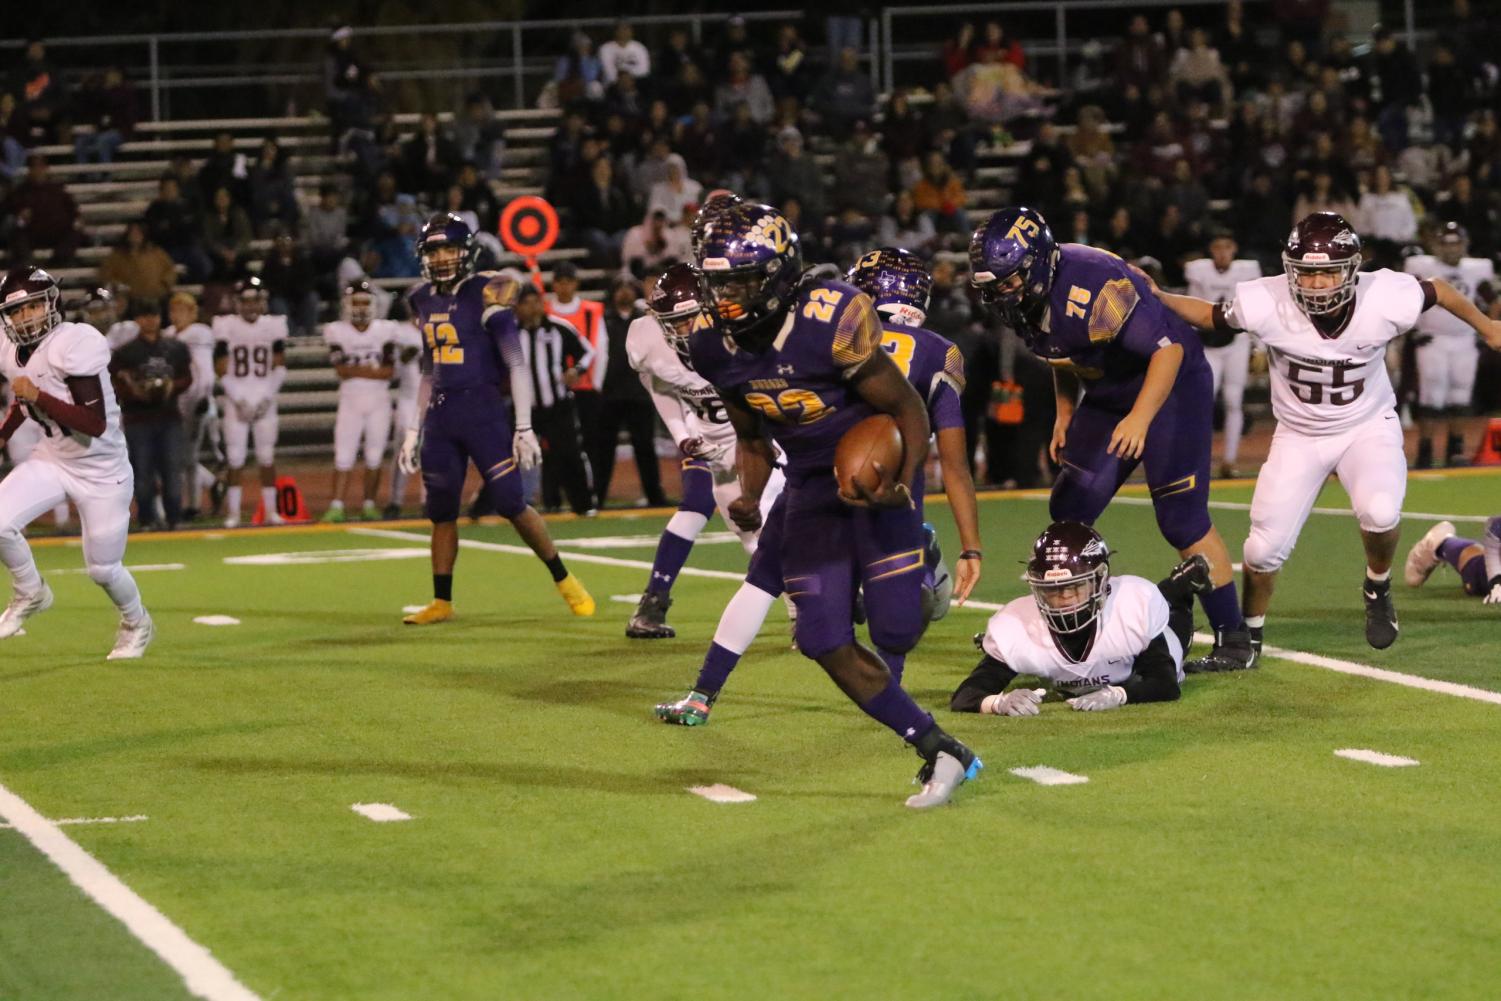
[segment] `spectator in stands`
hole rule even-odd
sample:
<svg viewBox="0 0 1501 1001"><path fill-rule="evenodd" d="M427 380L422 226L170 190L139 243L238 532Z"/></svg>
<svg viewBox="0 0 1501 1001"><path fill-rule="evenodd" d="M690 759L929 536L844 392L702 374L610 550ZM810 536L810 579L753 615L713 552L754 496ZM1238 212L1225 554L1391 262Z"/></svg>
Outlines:
<svg viewBox="0 0 1501 1001"><path fill-rule="evenodd" d="M1183 264L1197 253L1201 242L1196 232L1184 219L1175 202L1168 201L1163 204L1157 217L1157 224L1145 240L1144 251L1159 263L1165 283L1171 287L1182 287L1184 283Z"/></svg>
<svg viewBox="0 0 1501 1001"><path fill-rule="evenodd" d="M348 26L340 26L331 33L324 58L324 90L333 141L336 147L349 129L360 126L367 113L368 94L372 86L372 78L369 69L353 50L353 29Z"/></svg>
<svg viewBox="0 0 1501 1001"><path fill-rule="evenodd" d="M1276 274L1281 267L1280 249L1289 229L1286 223L1291 211L1286 199L1274 184L1272 174L1263 168L1251 172L1249 184L1231 201L1231 228L1248 255L1258 260L1264 274Z"/></svg>
<svg viewBox="0 0 1501 1001"><path fill-rule="evenodd" d="M1202 221L1207 219L1209 214L1209 194L1187 158L1178 160L1174 165L1172 178L1163 190L1163 202L1177 207L1180 219L1184 220L1189 230L1196 233L1200 230Z"/></svg>
<svg viewBox="0 0 1501 1001"><path fill-rule="evenodd" d="M315 273L308 256L289 232L281 231L274 236L272 250L261 266L260 275L268 295L268 311L272 314L286 316L292 336L310 336L316 333L319 303L315 285Z"/></svg>
<svg viewBox="0 0 1501 1001"><path fill-rule="evenodd" d="M1405 45L1400 44L1390 29L1384 25L1377 25L1373 31L1370 59L1371 73L1380 83L1380 97L1377 106L1377 127L1388 149L1394 152L1408 145L1408 109L1421 103L1423 94L1422 79L1414 56Z"/></svg>
<svg viewBox="0 0 1501 1001"><path fill-rule="evenodd" d="M858 49L845 47L839 54L837 62L816 86L810 98L810 105L819 117L825 132L838 140L846 137L857 120L869 121L875 110L875 94L869 73L860 68Z"/></svg>
<svg viewBox="0 0 1501 1001"><path fill-rule="evenodd" d="M1039 124L1037 135L1019 164L1017 187L1027 193L1028 203L1039 209L1047 217L1060 216L1063 190L1062 177L1064 166L1070 162L1070 156L1059 138L1056 126L1049 122Z"/></svg>
<svg viewBox="0 0 1501 1001"><path fill-rule="evenodd" d="M686 114L700 103L710 105L716 98L715 88L709 81L704 70L697 63L687 62L682 64L678 75L672 84L666 90L664 95L670 108L674 114Z"/></svg>
<svg viewBox="0 0 1501 1001"><path fill-rule="evenodd" d="M1237 92L1243 91L1254 82L1260 47L1252 36L1245 22L1242 0L1229 0L1226 7L1225 19L1215 38L1215 45L1226 68L1231 87Z"/></svg>
<svg viewBox="0 0 1501 1001"><path fill-rule="evenodd" d="M972 22L965 21L961 23L954 35L945 40L942 48L941 61L946 79L952 79L969 66L973 60L976 30Z"/></svg>
<svg viewBox="0 0 1501 1001"><path fill-rule="evenodd" d="M504 127L495 117L495 111L489 99L484 93L476 91L466 97L460 114L456 115L452 131L458 159L462 163L472 164L484 180L499 181L505 150Z"/></svg>
<svg viewBox="0 0 1501 1001"><path fill-rule="evenodd" d="M91 76L80 91L75 102L75 155L78 163L111 163L120 145L129 139L136 124L137 114L135 91L119 66L110 66L100 75Z"/></svg>
<svg viewBox="0 0 1501 1001"><path fill-rule="evenodd" d="M263 139L256 162L248 168L247 188L249 197L248 208L253 227L258 234L265 236L274 227L291 230L296 227L300 214L293 174L288 153L273 138Z"/></svg>
<svg viewBox="0 0 1501 1001"><path fill-rule="evenodd" d="M650 212L645 220L627 231L620 246L620 258L625 271L638 278L659 273L672 263L684 262L692 259L692 249L689 231L680 226L670 225L665 212L659 209Z"/></svg>
<svg viewBox="0 0 1501 1001"><path fill-rule="evenodd" d="M1143 91L1163 80L1168 62L1161 41L1151 32L1146 16L1142 14L1135 14L1130 20L1125 38L1118 47L1116 53L1116 80L1121 87L1133 86Z"/></svg>
<svg viewBox="0 0 1501 1001"><path fill-rule="evenodd" d="M806 101L813 85L812 69L805 44L795 24L789 22L779 25L777 47L766 76L772 94L779 100L791 96L801 102Z"/></svg>
<svg viewBox="0 0 1501 1001"><path fill-rule="evenodd" d="M757 62L756 53L749 38L745 19L738 14L726 19L723 36L713 51L713 57L707 69L710 75L716 79L723 79L733 72L733 62L736 55L744 56L747 66L754 66Z"/></svg>
<svg viewBox="0 0 1501 1001"><path fill-rule="evenodd" d="M933 150L925 158L922 178L912 189L913 200L918 210L929 214L940 232L967 236L970 230L965 209L968 197L963 183L941 152Z"/></svg>
<svg viewBox="0 0 1501 1001"><path fill-rule="evenodd" d="M1126 205L1117 205L1110 214L1104 232L1096 245L1101 249L1107 250L1127 260L1135 260L1141 256L1143 243L1138 227L1130 210Z"/></svg>
<svg viewBox="0 0 1501 1001"><path fill-rule="evenodd" d="M67 93L63 78L47 57L45 44L39 37L27 41L23 61L13 71L8 89L17 96L24 121L28 127L27 147L56 143L67 107Z"/></svg>
<svg viewBox="0 0 1501 1001"><path fill-rule="evenodd" d="M640 217L640 210L623 188L616 181L612 160L601 156L594 163L589 184L578 191L570 208L571 225L577 239L589 248L592 264L607 268L620 259L621 242L630 228Z"/></svg>
<svg viewBox="0 0 1501 1001"><path fill-rule="evenodd" d="M1415 197L1408 189L1395 186L1390 168L1379 164L1372 173L1371 187L1361 195L1357 218L1351 221L1368 240L1370 249L1366 258L1381 267L1400 267L1400 253L1402 248L1418 238L1418 214L1414 206Z"/></svg>
<svg viewBox="0 0 1501 1001"><path fill-rule="evenodd" d="M922 254L928 254L936 247L937 233L931 218L917 210L911 191L901 190L894 196L891 209L882 217L877 234L880 245L900 247Z"/></svg>
<svg viewBox="0 0 1501 1001"><path fill-rule="evenodd" d="M1497 253L1495 217L1485 198L1477 194L1472 179L1466 174L1461 173L1454 177L1446 194L1439 199L1435 207L1435 213L1441 221L1456 221L1465 228L1469 236L1471 255L1489 257Z"/></svg>
<svg viewBox="0 0 1501 1001"><path fill-rule="evenodd" d="M763 124L770 121L774 112L774 101L770 90L764 78L759 74L753 72L750 57L744 53L736 51L730 56L727 74L716 89L714 111L716 118L723 120L732 117L735 104L743 103L748 106L752 119Z"/></svg>
<svg viewBox="0 0 1501 1001"><path fill-rule="evenodd" d="M1164 51L1170 65L1177 57L1178 53L1188 50L1192 45L1182 10L1178 8L1169 8L1164 19L1164 26L1161 36Z"/></svg>
<svg viewBox="0 0 1501 1001"><path fill-rule="evenodd" d="M654 407L626 356L626 337L630 324L645 313L637 303L642 289L635 279L621 276L611 282L603 315L604 333L601 344L607 355L601 368L602 383L599 387L602 405L598 424L588 432L597 493L602 508L613 480L616 447L622 428L628 433L642 489L642 505L665 506L667 502L662 489L659 465L654 444L657 419Z"/></svg>
<svg viewBox="0 0 1501 1001"><path fill-rule="evenodd" d="M1426 70L1428 81L1428 95L1434 118L1434 137L1437 141L1456 148L1462 139L1466 120L1475 105L1474 74L1459 62L1453 48L1446 40L1440 39L1435 44Z"/></svg>
<svg viewBox="0 0 1501 1001"><path fill-rule="evenodd" d="M0 89L0 182L14 181L26 172L26 154L27 130L23 115L19 110L15 94Z"/></svg>
<svg viewBox="0 0 1501 1001"><path fill-rule="evenodd" d="M623 71L606 90L604 101L604 109L607 114L619 116L633 131L632 135L624 138L633 146L639 134L639 127L646 117L647 109L647 99L640 89L636 77Z"/></svg>
<svg viewBox="0 0 1501 1001"><path fill-rule="evenodd" d="M181 485L185 446L178 396L189 390L193 380L190 351L180 340L161 337L161 301L137 298L129 308L138 328L137 337L114 351L109 368L120 407L134 481L137 522L143 531L161 528L157 512L158 496L166 529L175 529L181 517Z"/></svg>
<svg viewBox="0 0 1501 1001"><path fill-rule="evenodd" d="M603 82L607 85L614 83L622 72L639 80L651 76L651 60L649 52L642 43L634 38L633 26L626 20L616 22L613 38L600 47L599 56Z"/></svg>
<svg viewBox="0 0 1501 1001"><path fill-rule="evenodd" d="M895 186L897 190L909 188L921 177L921 157L931 148L932 138L927 117L911 105L908 92L898 87L892 93L888 103L881 130L882 147L894 171Z"/></svg>
<svg viewBox="0 0 1501 1001"><path fill-rule="evenodd" d="M698 205L701 200L702 184L688 176L686 165L681 156L674 154L668 158L666 179L653 185L647 200L647 211L663 210L668 219L677 219L682 215L684 206L690 204Z"/></svg>
<svg viewBox="0 0 1501 1001"><path fill-rule="evenodd" d="M245 156L235 150L233 133L222 129L215 136L212 150L198 170L197 185L204 203L209 205L220 188L226 189L237 204L244 205L248 200L247 188L249 165Z"/></svg>
<svg viewBox="0 0 1501 1001"><path fill-rule="evenodd" d="M748 190L763 174L768 139L766 128L751 117L748 105L741 103L735 106L731 119L720 126L716 143L720 160L727 166L727 170L720 179L723 186L738 191Z"/></svg>
<svg viewBox="0 0 1501 1001"><path fill-rule="evenodd" d="M1307 186L1296 198L1289 226L1315 211L1327 211L1336 212L1348 220L1355 218L1356 206L1347 192L1335 185L1332 175L1326 170L1320 170L1313 174Z"/></svg>
<svg viewBox="0 0 1501 1001"><path fill-rule="evenodd" d="M699 102L694 105L691 113L686 119L679 122L675 132L674 146L683 151L682 156L688 164L690 175L716 176L724 159L720 144L716 121L707 103ZM662 171L665 177L665 164Z"/></svg>
<svg viewBox="0 0 1501 1001"><path fill-rule="evenodd" d="M988 125L1004 123L1021 116L1035 114L1041 111L1041 97L1046 91L1028 79L1014 64L1002 61L1001 53L992 48L978 52L978 59L955 79L954 86L970 119Z"/></svg>
<svg viewBox="0 0 1501 1001"><path fill-rule="evenodd" d="M501 207L494 193L474 163L464 162L459 169L457 182L463 193L462 205L465 211L472 212L477 220L479 231L491 233L497 232Z"/></svg>
<svg viewBox="0 0 1501 1001"><path fill-rule="evenodd" d="M11 217L10 254L13 262L32 262L35 249L50 249L52 253L51 264L65 265L71 262L83 237L78 206L65 186L51 179L46 157L34 154L28 158L26 178L11 191L0 215Z"/></svg>
<svg viewBox="0 0 1501 1001"><path fill-rule="evenodd" d="M246 255L253 235L248 216L234 201L227 186L221 186L212 193L210 207L202 222L202 243L211 263L210 277L217 280L233 280L246 273Z"/></svg>
<svg viewBox="0 0 1501 1001"><path fill-rule="evenodd" d="M854 123L849 138L839 147L834 166L834 201L837 212L851 209L871 220L879 216L887 201L889 192L889 164L876 136L871 132L867 123L861 120Z"/></svg>
<svg viewBox="0 0 1501 1001"><path fill-rule="evenodd" d="M673 26L669 29L667 44L658 54L653 63L653 89L658 93L667 93L679 79L683 65L692 64L701 72L703 67L700 58L693 48L689 31L683 26Z"/></svg>
<svg viewBox="0 0 1501 1001"><path fill-rule="evenodd" d="M191 206L182 195L180 182L175 174L166 173L158 181L158 196L147 207L144 218L147 239L165 251L173 261L185 268L187 280L193 283L203 282L211 270L211 264L200 243L200 224Z"/></svg>
<svg viewBox="0 0 1501 1001"><path fill-rule="evenodd" d="M398 191L395 175L388 171L378 176L370 210L361 228L380 255L381 262L375 273L376 277L415 277L420 273L415 251L416 238L428 211L413 195Z"/></svg>
<svg viewBox="0 0 1501 1001"><path fill-rule="evenodd" d="M827 210L827 200L824 181L821 170L812 158L804 154L803 137L797 129L789 126L781 130L777 138L779 155L772 155L766 172L773 203L779 203L794 197L799 203L807 225L819 227Z"/></svg>
<svg viewBox="0 0 1501 1001"><path fill-rule="evenodd" d="M419 120L417 133L403 144L399 172L400 190L416 196L419 200L432 204L438 200L436 196L448 186L460 160L457 144L440 128L436 114L424 111Z"/></svg>
<svg viewBox="0 0 1501 1001"><path fill-rule="evenodd" d="M555 65L554 78L557 87L559 106L568 107L581 100L595 101L603 95L603 71L599 59L595 56L593 42L588 35L580 31L574 34L569 52L560 57Z"/></svg>
<svg viewBox="0 0 1501 1001"><path fill-rule="evenodd" d="M1076 130L1066 138L1065 143L1072 160L1080 169L1086 185L1096 198L1103 198L1113 185L1117 172L1115 160L1116 145L1105 128L1104 112L1098 105L1086 105L1078 110Z"/></svg>
<svg viewBox="0 0 1501 1001"><path fill-rule="evenodd" d="M315 275L322 280L330 274L343 256L348 239L349 218L339 186L329 180L320 184L318 201L310 206L302 217L300 230L302 245L306 250ZM336 290L333 285L325 283L325 293L331 297Z"/></svg>
<svg viewBox="0 0 1501 1001"><path fill-rule="evenodd" d="M1192 100L1203 100L1220 114L1231 97L1231 84L1219 52L1209 45L1207 33L1202 29L1196 28L1190 33L1188 46L1178 49L1173 57L1169 71L1169 78L1180 102L1185 104ZM1177 13L1182 16L1175 8L1169 14Z"/></svg>
<svg viewBox="0 0 1501 1001"><path fill-rule="evenodd" d="M176 285L176 265L166 251L148 239L145 224L140 221L131 221L126 225L122 239L103 260L98 270L99 282L104 285L120 284L129 288L133 297L159 302L171 294Z"/></svg>
<svg viewBox="0 0 1501 1001"><path fill-rule="evenodd" d="M1161 111L1154 117L1147 133L1135 147L1133 157L1138 179L1165 183L1171 179L1176 161L1189 157L1189 151L1177 129L1170 113L1166 111Z"/></svg>
<svg viewBox="0 0 1501 1001"><path fill-rule="evenodd" d="M997 21L989 21L984 26L982 38L975 47L973 61L986 61L993 57L996 61L1008 63L1019 70L1024 70L1026 65L1026 57L1020 43L1013 38L1008 38L1002 25Z"/></svg>

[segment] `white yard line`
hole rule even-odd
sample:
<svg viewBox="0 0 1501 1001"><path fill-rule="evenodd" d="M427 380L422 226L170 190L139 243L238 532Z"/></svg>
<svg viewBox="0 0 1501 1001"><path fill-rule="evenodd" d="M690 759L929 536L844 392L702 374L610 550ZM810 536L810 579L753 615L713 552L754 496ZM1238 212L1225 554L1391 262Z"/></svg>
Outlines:
<svg viewBox="0 0 1501 1001"><path fill-rule="evenodd" d="M241 620L232 616L219 614L196 616L192 621L197 624L214 627L241 625Z"/></svg>
<svg viewBox="0 0 1501 1001"><path fill-rule="evenodd" d="M1446 521L1476 523L1483 524L1487 522L1490 516L1484 516L1408 511L1404 510L1401 517L1422 521ZM1208 501L1208 507L1214 509L1249 512L1252 506L1247 502ZM1118 495L1112 499L1111 503L1133 506L1151 506L1153 502L1150 498ZM1312 508L1313 514L1353 517L1355 513L1350 508L1316 507ZM1028 495L1019 499L1047 501L1048 495L1038 496Z"/></svg>
<svg viewBox="0 0 1501 1001"><path fill-rule="evenodd" d="M374 822L380 823L406 821L413 819L411 815L406 813L394 805L382 803L357 803L351 805L351 810Z"/></svg>
<svg viewBox="0 0 1501 1001"><path fill-rule="evenodd" d="M636 605L641 599L642 595L638 593L636 594L613 594L609 596L609 601L625 604Z"/></svg>
<svg viewBox="0 0 1501 1001"><path fill-rule="evenodd" d="M1010 774L1047 786L1083 784L1089 782L1088 777L1043 765L1028 767L1018 767L1009 769Z"/></svg>
<svg viewBox="0 0 1501 1001"><path fill-rule="evenodd" d="M187 568L185 564L179 563L166 563L162 564L131 565L124 568L133 573L168 571L181 571ZM47 571L46 576L77 574L84 574L88 572L87 568L66 568Z"/></svg>
<svg viewBox="0 0 1501 1001"><path fill-rule="evenodd" d="M260 1001L258 996L242 984L202 946L190 939L186 933L73 841L52 821L48 820L18 796L0 784L0 820L11 825L71 880L76 886L179 974L190 993L210 1001Z"/></svg>
<svg viewBox="0 0 1501 1001"><path fill-rule="evenodd" d="M754 795L725 784L716 783L712 785L688 787L686 791L715 803L742 803L754 801L758 798Z"/></svg>
<svg viewBox="0 0 1501 1001"><path fill-rule="evenodd" d="M1419 760L1402 756L1392 755L1368 749L1359 749L1347 748L1334 751L1335 756L1387 768L1416 766L1420 764Z"/></svg>
<svg viewBox="0 0 1501 1001"><path fill-rule="evenodd" d="M567 540L567 545L572 548L585 550L608 549L655 548L661 540L661 533L650 535L584 537ZM701 532L694 540L694 546L703 545L740 544L739 536L732 532L722 531L718 532Z"/></svg>
<svg viewBox="0 0 1501 1001"><path fill-rule="evenodd" d="M429 554L429 549L416 547L396 548L327 550L255 554L223 558L222 562L227 565L256 566L312 565L342 563L427 558Z"/></svg>
<svg viewBox="0 0 1501 1001"><path fill-rule="evenodd" d="M50 822L59 826L117 824L143 822L150 818L145 815L132 815L120 817L74 818L64 818L51 820ZM15 825L8 823L0 823L0 829L13 829Z"/></svg>

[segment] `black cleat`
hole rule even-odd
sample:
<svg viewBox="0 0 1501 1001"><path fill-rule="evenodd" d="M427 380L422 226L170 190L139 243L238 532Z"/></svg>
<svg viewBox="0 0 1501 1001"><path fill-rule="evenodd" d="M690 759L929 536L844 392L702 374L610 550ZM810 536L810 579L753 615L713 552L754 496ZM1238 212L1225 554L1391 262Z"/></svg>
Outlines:
<svg viewBox="0 0 1501 1001"><path fill-rule="evenodd" d="M1377 582L1367 577L1363 589L1366 617L1366 638L1369 645L1377 650L1389 648L1398 638L1399 626L1390 591L1390 580Z"/></svg>
<svg viewBox="0 0 1501 1001"><path fill-rule="evenodd" d="M1256 659L1259 660L1262 654L1263 646L1264 627L1248 627L1252 647Z"/></svg>
<svg viewBox="0 0 1501 1001"><path fill-rule="evenodd" d="M1253 669L1260 653L1254 643L1250 629L1217 631L1213 648L1207 656L1184 664L1184 673L1218 673Z"/></svg>
<svg viewBox="0 0 1501 1001"><path fill-rule="evenodd" d="M388 503L382 511L382 515L385 520L398 520L401 518L402 510L399 504L393 503Z"/></svg>
<svg viewBox="0 0 1501 1001"><path fill-rule="evenodd" d="M1196 594L1205 594L1214 590L1209 562L1203 554L1196 554L1182 562L1173 569L1164 583L1174 594L1181 595L1185 600Z"/></svg>
<svg viewBox="0 0 1501 1001"><path fill-rule="evenodd" d="M626 629L626 637L636 639L653 639L674 638L676 634L674 629L666 624L666 614L672 603L670 597L661 596L648 591L642 596L637 609Z"/></svg>

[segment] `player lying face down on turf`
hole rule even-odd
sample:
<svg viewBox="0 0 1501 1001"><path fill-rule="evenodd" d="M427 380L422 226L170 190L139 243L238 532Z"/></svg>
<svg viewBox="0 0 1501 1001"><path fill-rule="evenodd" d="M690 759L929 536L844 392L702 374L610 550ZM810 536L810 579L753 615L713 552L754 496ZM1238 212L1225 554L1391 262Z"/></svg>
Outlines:
<svg viewBox="0 0 1501 1001"><path fill-rule="evenodd" d="M428 625L451 619L453 571L458 551L457 519L468 468L472 462L483 479L482 489L494 509L509 521L549 571L557 589L575 615L593 615L596 604L578 580L568 572L539 514L527 503L520 473L541 461L541 446L532 428L533 381L520 340L515 313L521 287L515 279L498 272L474 272L477 247L467 224L457 215L441 213L427 220L418 239L418 252L424 278L407 293L414 324L422 331L425 347L418 406L421 425L405 428L400 460L409 475L421 470L425 491L425 512L432 523L433 602L402 620L408 625Z"/></svg>
<svg viewBox="0 0 1501 1001"><path fill-rule="evenodd" d="M1424 312L1437 305L1460 319L1494 348L1501 349L1501 324L1484 316L1471 299L1441 278L1423 278L1384 269L1362 272L1361 240L1346 220L1332 212L1314 212L1298 222L1283 245L1284 274L1240 283L1229 303L1219 303L1156 291L1162 302L1193 326L1248 331L1267 348L1277 429L1252 497L1250 533L1243 548L1245 613L1258 642L1280 568L1286 562L1328 476L1335 473L1348 494L1360 528L1367 566L1363 589L1367 642L1376 649L1388 648L1399 637L1389 574L1397 547L1406 481L1404 440L1385 360L1387 343L1414 327Z"/></svg>
<svg viewBox="0 0 1501 1001"><path fill-rule="evenodd" d="M1138 465L1143 466L1162 537L1185 558L1201 553L1208 559L1215 587L1200 599L1217 639L1201 669L1245 669L1254 665L1254 652L1236 595L1230 556L1211 520L1208 505L1212 438L1213 378L1198 335L1152 296L1149 285L1117 256L1079 244L1057 245L1042 215L1027 207L1000 209L975 231L970 246L971 279L994 316L1021 336L1032 352L1053 365L1058 416L1048 451L1062 469L1051 490L1050 518L1093 524Z"/></svg>
<svg viewBox="0 0 1501 1001"><path fill-rule="evenodd" d="M924 400L938 444L944 487L963 548L956 563L957 573L951 576L943 563L933 528L924 523L925 544L922 593L924 623L943 618L953 598L962 604L979 580L981 553L974 485L965 456L965 436L960 400L963 389L963 361L956 346L923 326L931 292L931 277L918 256L898 248L886 248L866 254L847 272L846 281L869 296L882 320L881 346ZM786 504L779 501L771 510L762 529L763 543L754 552L745 582L726 608L693 688L681 699L655 706L657 717L667 723L698 726L708 722L709 714L731 672L759 630L775 598L783 592L780 541L785 535ZM902 656L883 650L883 658L899 682L904 664ZM921 468L913 495L920 509L923 499Z"/></svg>
<svg viewBox="0 0 1501 1001"><path fill-rule="evenodd" d="M134 485L120 413L108 371L112 356L104 336L88 324L64 322L59 311L60 290L56 279L41 269L18 265L0 281L0 373L10 384L15 400L0 425L0 447L28 421L42 428L41 442L0 483L0 558L13 578L12 598L0 616L0 640L18 635L27 619L50 608L54 595L39 573L23 531L34 518L68 500L78 509L82 528L82 550L90 578L106 591L122 616L110 660L141 658L155 632L133 577L123 565Z"/></svg>
<svg viewBox="0 0 1501 1001"><path fill-rule="evenodd" d="M926 453L930 427L923 401L881 345L881 325L870 298L845 282L803 279L798 236L784 217L769 205L732 205L706 226L698 263L705 277L716 324L695 331L690 344L692 366L719 389L737 434L737 462L742 495L729 507L732 518L745 530L761 525L760 502L773 468L772 438L787 455L784 538L771 542L764 531L757 549L778 545L784 585L798 607L797 643L861 709L910 743L925 762L918 774L925 788L907 803L919 809L942 804L981 766L972 751L943 731L902 689L884 658L902 658L922 633L923 534L910 489ZM905 446L900 469L873 488L842 496L833 471L833 456L846 430L880 412L894 418ZM875 652L856 641L853 617L855 583L862 584Z"/></svg>
<svg viewBox="0 0 1501 1001"><path fill-rule="evenodd" d="M1127 704L1177 700L1184 677L1183 656L1191 641L1193 597L1213 587L1203 554L1193 555L1158 584L1130 575L1110 576L1110 549L1094 529L1076 522L1054 522L1036 539L1024 576L1032 594L1012 600L993 615L977 641L984 656L951 697L951 710L1010 716L1036 716L1045 688L1008 688L1022 674L1038 678L1064 696L1075 711L1113 710Z"/></svg>

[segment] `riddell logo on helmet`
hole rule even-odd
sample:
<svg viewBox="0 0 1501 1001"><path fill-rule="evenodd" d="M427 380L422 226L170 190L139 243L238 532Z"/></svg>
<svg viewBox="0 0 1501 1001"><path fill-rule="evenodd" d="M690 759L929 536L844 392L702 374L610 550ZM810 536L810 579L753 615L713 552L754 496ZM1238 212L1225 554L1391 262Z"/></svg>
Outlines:
<svg viewBox="0 0 1501 1001"><path fill-rule="evenodd" d="M1301 257L1301 261L1312 263L1326 263L1331 261L1330 254L1323 252L1306 252Z"/></svg>

